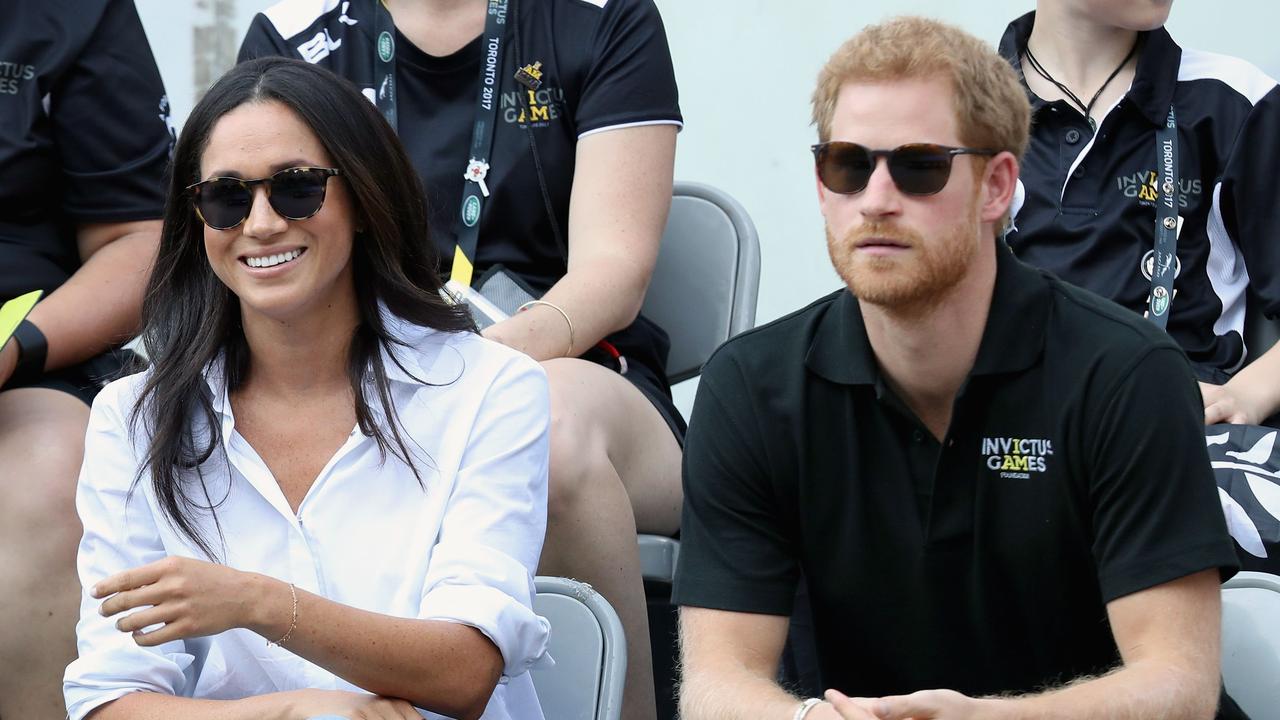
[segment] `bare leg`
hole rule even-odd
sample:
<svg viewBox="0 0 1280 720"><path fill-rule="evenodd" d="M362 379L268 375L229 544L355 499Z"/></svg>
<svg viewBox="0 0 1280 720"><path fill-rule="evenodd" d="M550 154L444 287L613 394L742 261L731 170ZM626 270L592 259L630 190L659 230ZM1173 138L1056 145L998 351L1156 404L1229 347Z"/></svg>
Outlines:
<svg viewBox="0 0 1280 720"><path fill-rule="evenodd" d="M623 713L624 720L654 720L656 715L647 611L636 543L636 528L668 535L678 529L681 495L679 472L680 449L668 426L646 398L625 379L600 366L580 360L560 359L544 362L551 389L552 416L548 531L539 569L539 573L572 577L593 585L618 611L628 642L628 663Z"/></svg>
<svg viewBox="0 0 1280 720"><path fill-rule="evenodd" d="M64 718L66 713L62 695L62 674L75 655L75 627L78 617L80 587L75 568L76 551L82 529L73 504L89 408L72 395L48 389L18 389L0 393L0 587L6 588L0 597L0 716L36 720Z"/></svg>

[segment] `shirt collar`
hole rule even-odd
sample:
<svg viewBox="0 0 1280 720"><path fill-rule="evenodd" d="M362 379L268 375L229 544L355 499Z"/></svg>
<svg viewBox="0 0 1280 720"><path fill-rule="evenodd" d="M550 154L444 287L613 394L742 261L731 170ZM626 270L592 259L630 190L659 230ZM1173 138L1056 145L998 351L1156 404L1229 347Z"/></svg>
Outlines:
<svg viewBox="0 0 1280 720"><path fill-rule="evenodd" d="M1000 41L998 48L1000 55L1006 59L1014 69L1022 83L1033 111L1037 111L1047 103L1030 91L1025 79L1025 75L1021 61L1021 57L1025 48L1034 24L1035 11L1031 11L1011 22L1007 27Z"/></svg>
<svg viewBox="0 0 1280 720"><path fill-rule="evenodd" d="M1181 61L1182 51L1164 27L1143 34L1135 77L1128 94L1129 98L1153 125L1163 126L1173 103Z"/></svg>
<svg viewBox="0 0 1280 720"><path fill-rule="evenodd" d="M232 418L232 410L227 396L225 364L226 360L225 352L220 352L205 368L203 375L214 411L225 419Z"/></svg>
<svg viewBox="0 0 1280 720"><path fill-rule="evenodd" d="M380 304L379 309L384 328L391 337L401 342L392 342L380 349L380 356L387 378L394 382L417 386L425 382L432 383L452 382L461 372L460 364L456 369L452 360L461 360L452 356L445 358L440 354L441 348L439 343L427 343L428 337L436 331L410 322L393 314L385 305Z"/></svg>
<svg viewBox="0 0 1280 720"><path fill-rule="evenodd" d="M1181 49L1162 26L1155 30L1139 34L1141 43L1135 77L1127 94L1128 98L1152 124L1163 126L1174 98L1181 57ZM1017 71L1032 104L1033 112L1047 105L1027 88L1021 60L1034 25L1035 15L1033 10L1009 23L999 45L999 52Z"/></svg>
<svg viewBox="0 0 1280 720"><path fill-rule="evenodd" d="M997 273L991 305L971 376L1019 372L1033 366L1040 358L1044 348L1046 324L1050 307L1050 286L1043 274L1018 260L1004 241L1000 240L996 243Z"/></svg>
<svg viewBox="0 0 1280 720"><path fill-rule="evenodd" d="M1041 273L1016 259L1006 243L997 241L997 275L990 309L971 376L1019 372L1036 364L1043 352L1047 319L1050 305L1049 284ZM847 290L841 292L821 320L805 359L806 365L815 374L838 384L880 386L880 373L867 334L857 299Z"/></svg>
<svg viewBox="0 0 1280 720"><path fill-rule="evenodd" d="M833 382L847 385L876 384L879 376L878 367L871 348L857 299L847 289L842 291L819 322L818 327L805 359L806 366L816 374Z"/></svg>
<svg viewBox="0 0 1280 720"><path fill-rule="evenodd" d="M457 379L461 372L461 357L455 353L443 354L441 344L426 342L434 330L413 324L395 315L384 305L379 303L379 311L385 328L390 335L405 344L392 343L390 348L380 348L380 356L387 377L390 381L417 386L425 381L431 383L447 383ZM226 386L225 352L220 354L206 366L203 374L215 413L228 419L233 417ZM366 377L366 382L372 382L371 377Z"/></svg>

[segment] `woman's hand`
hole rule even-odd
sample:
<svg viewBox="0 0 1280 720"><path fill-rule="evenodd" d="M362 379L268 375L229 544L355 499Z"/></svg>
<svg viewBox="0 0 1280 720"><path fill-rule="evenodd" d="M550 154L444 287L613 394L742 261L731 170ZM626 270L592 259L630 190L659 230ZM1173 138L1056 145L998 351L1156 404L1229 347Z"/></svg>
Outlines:
<svg viewBox="0 0 1280 720"><path fill-rule="evenodd" d="M288 716L297 720L335 716L355 720L421 720L421 716L408 701L354 692L318 690L299 690L280 694L290 707Z"/></svg>
<svg viewBox="0 0 1280 720"><path fill-rule="evenodd" d="M100 614L109 617L140 607L152 606L119 618L115 625L121 632L131 632L139 646L154 646L177 639L214 635L233 628L250 626L254 613L260 610L263 603L261 576L236 570L219 564L187 558L171 557L118 573L98 583L91 591L93 598L109 598L100 606ZM142 630L153 625L163 626L148 632Z"/></svg>

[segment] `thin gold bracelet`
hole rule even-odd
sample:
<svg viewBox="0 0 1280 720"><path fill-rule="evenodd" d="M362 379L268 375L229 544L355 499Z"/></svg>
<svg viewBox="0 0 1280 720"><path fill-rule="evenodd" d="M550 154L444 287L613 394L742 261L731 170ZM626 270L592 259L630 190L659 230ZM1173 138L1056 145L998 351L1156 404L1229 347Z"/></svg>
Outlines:
<svg viewBox="0 0 1280 720"><path fill-rule="evenodd" d="M557 305L547 301L541 300L533 300L523 304L518 308L517 312L522 312L531 307L540 305L549 307L559 312L566 322L569 333L569 340L568 349L564 357L573 357L573 350L575 346L574 337L574 328L571 320L566 311Z"/></svg>
<svg viewBox="0 0 1280 720"><path fill-rule="evenodd" d="M276 641L267 643L268 647L281 647L289 640L297 625L298 617L298 601L296 589L293 583L289 583L293 603L292 618L290 626L286 633Z"/></svg>

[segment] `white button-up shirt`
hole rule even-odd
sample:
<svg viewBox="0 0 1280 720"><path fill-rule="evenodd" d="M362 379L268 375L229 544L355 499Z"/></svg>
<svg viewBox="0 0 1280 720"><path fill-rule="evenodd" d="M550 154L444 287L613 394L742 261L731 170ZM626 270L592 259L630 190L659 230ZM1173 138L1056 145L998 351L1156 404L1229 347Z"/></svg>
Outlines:
<svg viewBox="0 0 1280 720"><path fill-rule="evenodd" d="M205 374L221 427L221 445L200 468L222 535L206 512L194 518L229 567L268 575L345 605L393 616L454 621L478 628L496 644L504 660L503 676L482 717L489 720L542 720L528 669L551 661L545 651L550 624L532 611L533 580L546 528L549 402L545 375L536 361L474 334L437 332L390 318L389 329L410 346L394 350L406 370L382 356L407 446L415 453L425 490L404 463L389 455L384 460L375 441L355 430L319 474L294 514L266 464L237 432L218 361ZM360 690L339 677L243 628L144 649L97 612L102 601L91 598L86 590L112 574L173 555L206 559L194 545L170 526L155 497L148 472L129 494L144 457L145 440L132 438L128 418L144 378L136 374L108 385L97 397L91 414L76 504L85 529L77 560L83 593L78 633L79 657L65 670L64 693L71 720L80 720L96 707L136 690L208 699L232 699L303 688ZM371 410L380 418L372 384L368 385Z"/></svg>

